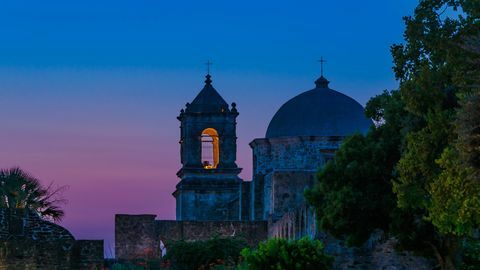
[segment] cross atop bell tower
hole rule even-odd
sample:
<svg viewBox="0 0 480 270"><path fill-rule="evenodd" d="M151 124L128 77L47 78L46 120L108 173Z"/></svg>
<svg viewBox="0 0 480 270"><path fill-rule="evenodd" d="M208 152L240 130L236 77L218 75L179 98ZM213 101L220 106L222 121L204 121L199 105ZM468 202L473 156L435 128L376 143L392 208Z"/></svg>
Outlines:
<svg viewBox="0 0 480 270"><path fill-rule="evenodd" d="M205 63L207 67L207 75L210 75L210 68L213 63L209 60Z"/></svg>

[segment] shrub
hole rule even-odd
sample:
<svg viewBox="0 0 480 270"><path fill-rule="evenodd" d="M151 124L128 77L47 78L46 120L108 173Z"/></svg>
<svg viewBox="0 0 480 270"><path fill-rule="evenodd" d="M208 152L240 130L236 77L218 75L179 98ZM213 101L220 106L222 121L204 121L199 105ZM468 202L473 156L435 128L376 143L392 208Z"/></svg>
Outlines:
<svg viewBox="0 0 480 270"><path fill-rule="evenodd" d="M171 265L171 269L178 270L205 269L226 269L233 268L239 261L241 251L247 246L247 242L242 238L215 238L203 241L179 241L168 244L166 259L170 261Z"/></svg>
<svg viewBox="0 0 480 270"><path fill-rule="evenodd" d="M299 240L293 241L277 238L271 239L264 243L260 243L257 249L252 249L246 248L241 253L244 260L241 265L243 269L254 270L263 270L267 269L284 270L292 270L296 269L303 270L318 270L331 269L333 260L333 258L324 254L323 245L319 240L312 240L306 237Z"/></svg>

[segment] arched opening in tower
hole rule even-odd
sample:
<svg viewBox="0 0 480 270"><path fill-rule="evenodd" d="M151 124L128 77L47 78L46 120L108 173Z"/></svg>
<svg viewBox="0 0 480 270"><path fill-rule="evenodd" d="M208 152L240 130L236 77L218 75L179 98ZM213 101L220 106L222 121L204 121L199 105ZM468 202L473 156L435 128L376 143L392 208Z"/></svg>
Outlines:
<svg viewBox="0 0 480 270"><path fill-rule="evenodd" d="M219 140L218 133L215 129L211 128L206 128L208 129L203 130L201 136L201 156L202 164L205 169L213 169L217 167L219 162Z"/></svg>

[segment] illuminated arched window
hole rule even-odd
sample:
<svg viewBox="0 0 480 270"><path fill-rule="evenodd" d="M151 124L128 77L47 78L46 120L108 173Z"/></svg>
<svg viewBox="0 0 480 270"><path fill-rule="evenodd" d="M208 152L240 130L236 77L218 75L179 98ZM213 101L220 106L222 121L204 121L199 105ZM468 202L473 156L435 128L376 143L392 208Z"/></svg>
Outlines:
<svg viewBox="0 0 480 270"><path fill-rule="evenodd" d="M219 162L219 141L218 134L216 130L212 128L208 128L203 130L201 136L201 156L202 164L205 169L211 169L216 168Z"/></svg>

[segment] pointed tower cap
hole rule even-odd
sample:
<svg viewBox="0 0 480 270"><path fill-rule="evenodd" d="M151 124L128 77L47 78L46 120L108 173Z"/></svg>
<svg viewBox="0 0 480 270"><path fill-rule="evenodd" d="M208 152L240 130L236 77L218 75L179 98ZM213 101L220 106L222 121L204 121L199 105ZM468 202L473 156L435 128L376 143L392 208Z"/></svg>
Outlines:
<svg viewBox="0 0 480 270"><path fill-rule="evenodd" d="M186 110L186 112L207 113L217 113L228 111L228 104L215 89L212 85L211 74L206 75L205 85L203 88L191 103Z"/></svg>

